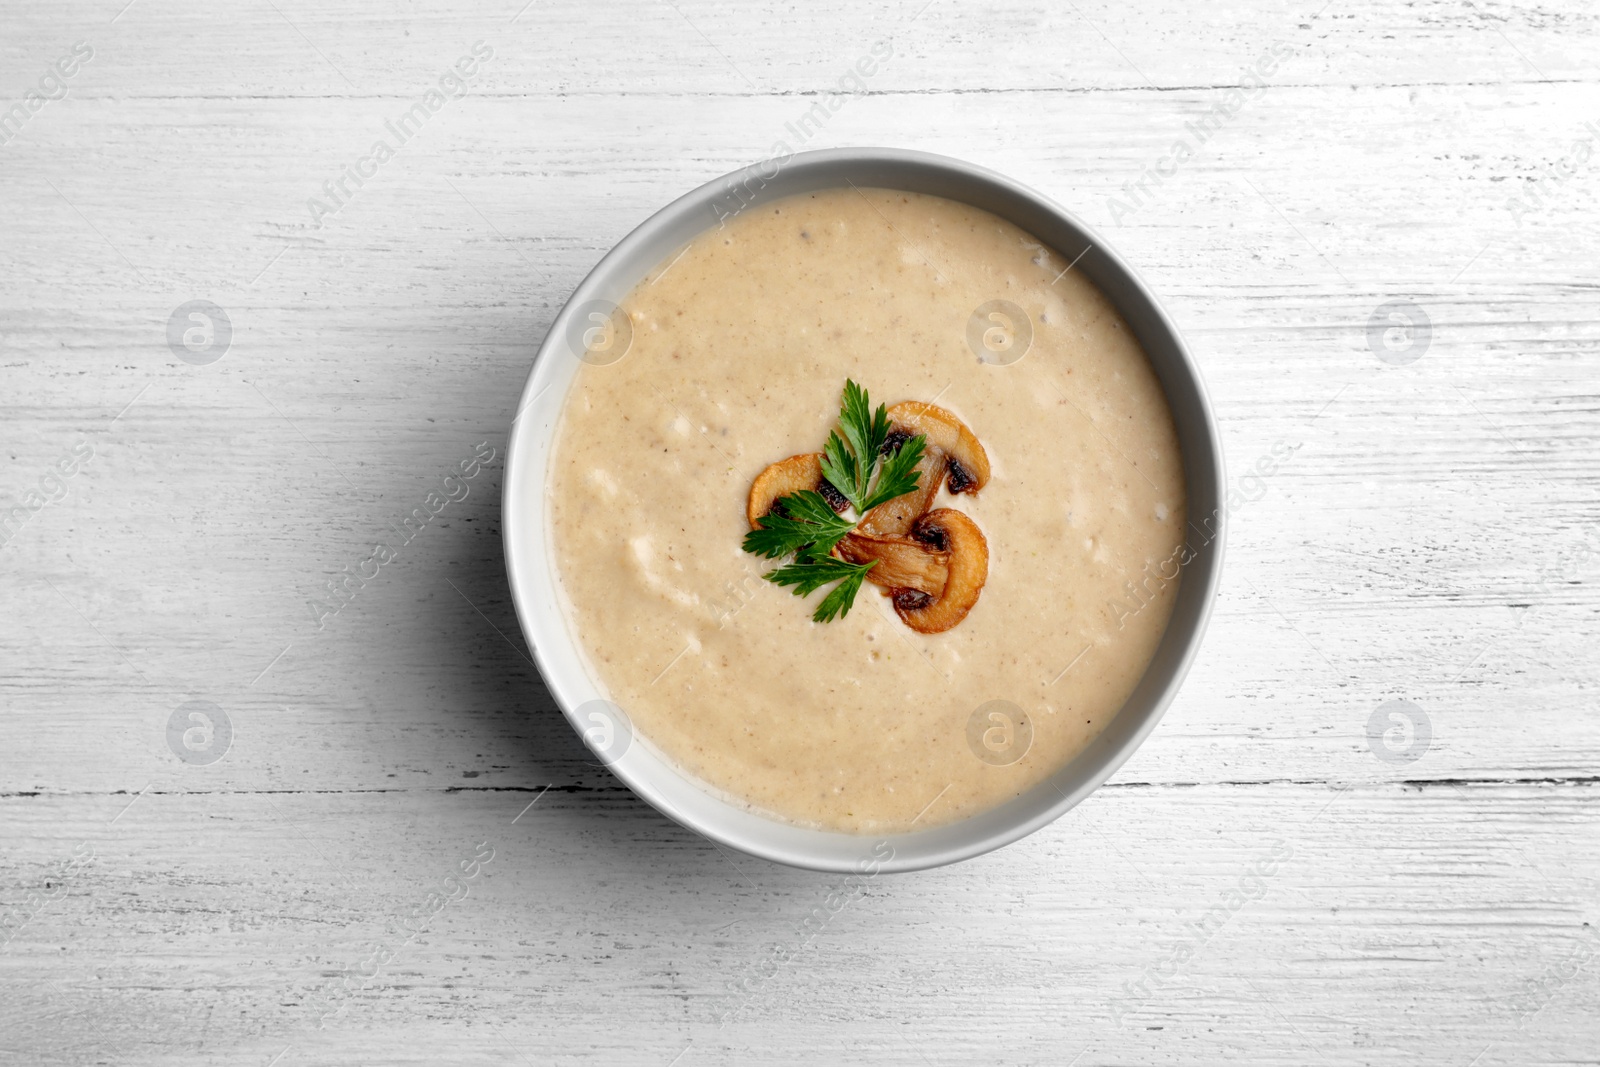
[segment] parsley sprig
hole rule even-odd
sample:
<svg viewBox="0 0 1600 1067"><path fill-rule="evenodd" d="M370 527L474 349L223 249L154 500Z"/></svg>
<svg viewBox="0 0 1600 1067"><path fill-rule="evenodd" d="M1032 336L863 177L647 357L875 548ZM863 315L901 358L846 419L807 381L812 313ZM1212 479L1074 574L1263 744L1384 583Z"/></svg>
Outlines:
<svg viewBox="0 0 1600 1067"><path fill-rule="evenodd" d="M867 392L851 380L846 381L840 417L840 432L832 432L824 449L821 465L824 477L844 495L860 516L871 508L915 489L919 478L914 469L924 450L924 439L920 435L907 441L884 462L882 454L889 430L886 406L880 405L873 413ZM881 464L882 469L874 486L873 475Z"/></svg>
<svg viewBox="0 0 1600 1067"><path fill-rule="evenodd" d="M825 623L848 613L868 571L876 564L876 560L863 564L852 564L828 555L818 555L809 550L800 554L795 561L784 565L767 574L766 579L780 585L793 586L796 595L808 595L829 582L840 582L823 599L813 613L814 621Z"/></svg>
<svg viewBox="0 0 1600 1067"><path fill-rule="evenodd" d="M782 511L775 510L761 520L762 528L747 533L743 546L745 551L770 559L795 554L808 547L814 548L818 554L826 556L838 541L854 527L854 522L835 513L821 494L813 490L807 490L781 498Z"/></svg>
<svg viewBox="0 0 1600 1067"><path fill-rule="evenodd" d="M838 430L830 433L820 463L824 478L843 495L858 518L837 515L819 491L806 490L779 498L778 505L743 541L744 550L771 560L791 555L795 558L764 576L776 584L793 587L794 594L805 596L834 581L838 583L814 610L813 620L824 623L848 614L866 576L876 561L855 565L830 555L834 547L870 509L916 489L921 478L916 468L925 450L925 438L920 435L907 439L885 456L890 426L885 405L872 409L867 392L850 379L845 383Z"/></svg>

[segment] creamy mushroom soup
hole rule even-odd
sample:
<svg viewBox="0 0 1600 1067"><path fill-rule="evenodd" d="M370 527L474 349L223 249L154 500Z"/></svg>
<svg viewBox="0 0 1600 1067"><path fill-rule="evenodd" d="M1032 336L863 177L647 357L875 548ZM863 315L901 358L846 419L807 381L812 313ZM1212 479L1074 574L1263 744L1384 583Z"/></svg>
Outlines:
<svg viewBox="0 0 1600 1067"><path fill-rule="evenodd" d="M1184 475L1172 419L1157 377L1118 312L1066 259L1005 220L962 203L892 190L842 188L756 205L702 235L630 293L613 328L594 330L559 425L546 503L565 609L595 677L644 740L710 788L768 816L811 827L874 835L935 827L996 807L1038 784L1082 751L1117 713L1154 656L1176 596L1185 524ZM841 394L849 380L896 414L876 462L883 471L913 432L926 446L918 489L896 501L906 514L855 526L831 551L769 559L745 550L751 530L797 514L795 486L829 491L816 460L841 424ZM803 595L764 576L807 559L816 567L866 570L847 613L816 622L828 588ZM861 519L841 492L827 493L840 530Z"/></svg>

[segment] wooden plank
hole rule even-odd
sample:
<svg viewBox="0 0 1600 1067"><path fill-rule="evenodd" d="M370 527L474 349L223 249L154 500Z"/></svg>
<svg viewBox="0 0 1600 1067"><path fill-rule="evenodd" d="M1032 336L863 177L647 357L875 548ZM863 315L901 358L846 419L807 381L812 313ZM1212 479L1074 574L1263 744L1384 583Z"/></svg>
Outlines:
<svg viewBox="0 0 1600 1067"><path fill-rule="evenodd" d="M93 851L0 956L12 1027L41 1062L94 1062L115 1047L117 1062L267 1062L287 1047L282 1063L508 1061L507 1044L530 1063L599 1059L620 1063L717 1062L759 1055L788 1063L868 1057L885 1063L1031 1061L1125 1062L1174 1055L1199 1061L1400 1063L1424 1048L1484 1051L1483 1063L1582 1062L1596 988L1593 967L1565 974L1591 947L1597 844L1594 785L1404 785L1390 783L1337 790L1319 785L1108 788L1055 827L998 854L925 875L848 881L731 856L663 820L617 789L538 793L424 790L383 793L147 793L116 817L127 798L59 797L3 801L19 879L38 887L76 847ZM417 924L409 918L465 859L489 854L460 896ZM837 888L847 901L809 934L798 924Z"/></svg>

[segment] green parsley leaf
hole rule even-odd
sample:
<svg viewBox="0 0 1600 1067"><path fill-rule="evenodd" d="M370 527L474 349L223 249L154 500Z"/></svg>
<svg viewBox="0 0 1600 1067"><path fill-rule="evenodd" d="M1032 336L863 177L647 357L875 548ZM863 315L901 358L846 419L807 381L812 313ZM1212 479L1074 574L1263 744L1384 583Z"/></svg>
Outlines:
<svg viewBox="0 0 1600 1067"><path fill-rule="evenodd" d="M876 564L876 560L863 564L852 564L827 555L816 555L810 549L794 561L768 573L766 579L779 585L794 586L797 595L808 595L830 582L840 582L824 599L812 615L816 622L828 622L848 614L867 572Z"/></svg>
<svg viewBox="0 0 1600 1067"><path fill-rule="evenodd" d="M867 570L876 565L877 560L861 566L857 573L844 579L826 596L813 613L814 622L825 623L847 616L865 579Z"/></svg>
<svg viewBox="0 0 1600 1067"><path fill-rule="evenodd" d="M860 476L855 457L837 433L831 433L824 447L821 463L822 475L853 504L863 495L858 485L864 489L864 481Z"/></svg>
<svg viewBox="0 0 1600 1067"><path fill-rule="evenodd" d="M867 509L862 504L867 498L870 481L879 459L879 451L887 438L889 426L886 407L880 404L874 412L867 392L853 381L846 379L839 420L842 441L839 433L831 434L824 451L822 465L824 475L850 502L860 515Z"/></svg>
<svg viewBox="0 0 1600 1067"><path fill-rule="evenodd" d="M883 460L874 486L858 509L862 514L881 504L913 491L919 486L920 473L916 468L925 451L925 437L921 434L906 440L897 451Z"/></svg>
<svg viewBox="0 0 1600 1067"><path fill-rule="evenodd" d="M825 555L853 526L852 521L836 514L823 497L817 491L805 490L782 498L778 501L784 514L775 511L759 520L761 527L746 534L743 543L744 550L765 558L772 559L799 552L810 545Z"/></svg>

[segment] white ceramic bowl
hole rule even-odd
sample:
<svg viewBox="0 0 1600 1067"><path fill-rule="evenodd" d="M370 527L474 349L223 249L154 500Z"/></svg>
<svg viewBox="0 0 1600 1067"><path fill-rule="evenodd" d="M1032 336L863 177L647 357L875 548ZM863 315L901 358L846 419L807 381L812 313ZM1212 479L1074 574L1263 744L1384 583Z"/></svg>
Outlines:
<svg viewBox="0 0 1600 1067"><path fill-rule="evenodd" d="M636 793L668 817L736 850L794 866L830 872L907 871L959 861L1013 842L1059 817L1106 780L1153 730L1195 656L1219 582L1223 540L1224 471L1219 436L1200 375L1176 330L1151 292L1097 234L1044 196L985 169L945 157L890 148L816 151L754 165L702 186L661 209L621 241L577 287L546 336L524 389L509 441L503 500L503 529L509 581L519 619L549 690L575 728ZM595 308L620 303L640 279L695 237L749 204L850 183L931 194L975 205L1012 222L1074 263L1115 304L1138 338L1166 391L1184 459L1192 551L1167 630L1145 675L1114 720L1084 752L1035 789L996 809L934 829L878 838L800 828L749 812L676 769L646 738L635 737L590 672L563 611L544 502L549 463L560 412L585 352L582 335Z"/></svg>

